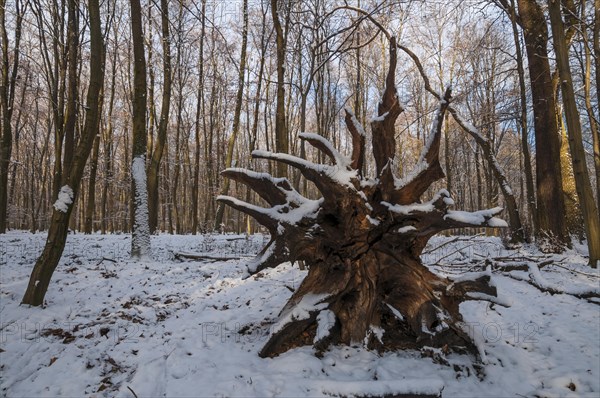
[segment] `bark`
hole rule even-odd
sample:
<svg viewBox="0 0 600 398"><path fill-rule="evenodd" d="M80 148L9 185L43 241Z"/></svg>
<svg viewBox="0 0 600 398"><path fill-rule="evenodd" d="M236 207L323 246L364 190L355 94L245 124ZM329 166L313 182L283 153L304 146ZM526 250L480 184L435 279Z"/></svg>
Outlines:
<svg viewBox="0 0 600 398"><path fill-rule="evenodd" d="M113 114L115 98L116 74L117 55L115 51L112 56L111 69L112 73L110 87L110 94L108 106L107 123L103 136L103 151L104 177L102 187L101 218L101 230L102 234L105 234L109 227L107 216L108 212L109 190L109 186L112 182L113 175L112 158ZM113 230L115 229L113 225Z"/></svg>
<svg viewBox="0 0 600 398"><path fill-rule="evenodd" d="M12 154L12 118L17 76L20 58L20 44L22 32L22 23L25 10L22 5L20 0L15 1L16 24L14 34L13 61L11 66L9 59L9 43L8 32L6 26L6 0L1 0L0 5L0 28L2 59L1 66L0 109L0 119L2 122L2 127L0 130L0 234L5 233L7 228L8 192L8 182L9 166Z"/></svg>
<svg viewBox="0 0 600 398"><path fill-rule="evenodd" d="M592 56L588 41L587 36L583 35L584 39L585 61L584 89L585 103L586 109L588 116L593 142L593 149L594 165L596 181L596 206L600 212L600 119L598 114L594 115L594 110L591 99L591 73L592 67L591 62ZM596 11L593 35L593 45L596 56L594 56L596 72L597 85L596 89L600 88L600 71L597 69L600 68L600 61L598 55L600 52L600 43L598 43L600 31L600 0L595 0ZM600 92L598 96L600 99Z"/></svg>
<svg viewBox="0 0 600 398"><path fill-rule="evenodd" d="M170 42L168 4L168 0L161 0L161 16L162 38L163 60L163 74L162 97L161 111L155 145L151 155L151 159L148 168L148 203L149 223L150 233L156 233L158 222L159 198L159 174L160 166L166 142L170 108L172 80L172 75Z"/></svg>
<svg viewBox="0 0 600 398"><path fill-rule="evenodd" d="M285 60L285 39L280 17L280 7L279 9L280 0L271 0L271 12L276 35L276 62L277 78L275 132L275 146L277 151L283 153L288 153L289 149L289 138L286 124L285 107L285 91L284 84L285 72L284 68ZM280 176L287 177L287 165L278 162L277 167L277 171Z"/></svg>
<svg viewBox="0 0 600 398"><path fill-rule="evenodd" d="M555 103L547 48L548 40L548 31L543 11L540 5L534 0L518 0L519 17L525 41L533 103L534 124L536 148L545 148L536 152L536 185L537 191L538 237L539 243L544 250L561 252L564 246L569 243L566 227L564 197L556 193L562 192L562 171L560 165L560 139L558 127L555 115Z"/></svg>
<svg viewBox="0 0 600 398"><path fill-rule="evenodd" d="M529 133L527 101L527 95L524 66L524 62L517 24L517 19L514 6L514 0L511 0L511 6L509 10L510 17L513 34L513 39L515 44L517 69L519 83L520 105L521 142L524 166L525 182L527 203L527 207L529 211L530 219L534 232L538 231L537 212L533 178L533 173L531 160L531 156L529 148Z"/></svg>
<svg viewBox="0 0 600 398"><path fill-rule="evenodd" d="M47 240L42 253L36 262L23 298L22 303L37 306L43 305L45 296L53 273L57 266L63 252L67 237L69 220L74 206L84 169L93 144L99 121L100 105L98 101L102 88L104 76L104 48L99 4L99 0L89 0L89 16L91 49L90 54L90 78L87 92L84 128L75 152L69 174L66 179L66 185L61 188L63 208L56 203L53 211Z"/></svg>
<svg viewBox="0 0 600 398"><path fill-rule="evenodd" d="M202 14L199 50L198 71L198 85L197 94L196 115L195 120L196 124L195 129L195 148L194 169L192 193L192 234L197 234L199 227L199 197L198 192L200 176L200 155L201 151L200 136L201 126L200 121L201 115L204 123L204 73L204 44L206 20L205 16L206 6L206 0L202 0L201 14Z"/></svg>
<svg viewBox="0 0 600 398"><path fill-rule="evenodd" d="M597 55L600 54L600 0L594 0L594 17L593 40L593 46L595 57L594 56L595 72L595 81L596 89L597 103L600 103L600 57ZM600 195L600 190L597 194Z"/></svg>
<svg viewBox="0 0 600 398"><path fill-rule="evenodd" d="M227 143L227 151L225 161L226 168L232 168L235 142L240 129L240 120L243 97L247 58L248 26L248 0L243 0L243 26L240 62L238 73L238 87L236 97L232 131ZM223 222L224 208L224 204L219 204L215 220L214 230L218 230ZM222 195L227 195L230 185L229 178L224 178L223 185L221 192Z"/></svg>
<svg viewBox="0 0 600 398"><path fill-rule="evenodd" d="M272 207L263 208L224 195L217 200L251 216L271 232L271 241L248 267L251 274L287 261L302 261L309 267L308 275L283 309L270 337L260 353L263 357L277 355L293 347L311 344L321 351L331 344L354 344L365 342L369 347L384 350L434 346L475 351L475 346L461 327L460 302L474 299L493 300L497 290L491 285L489 273L477 274L458 282L434 275L422 264L419 256L431 236L446 229L474 226L500 227L507 224L494 217L503 209L497 208L473 213L448 211L453 202L446 190L441 190L429 201L422 203L420 198L434 182L444 177L439 161L439 151L445 112L449 109L451 94L448 89L442 97L429 139L412 173L405 179L396 178L393 168L395 154L385 143L394 147L395 121L402 111L395 88L396 40L390 36L390 62L383 97L378 108L378 117L372 121L373 151L377 166L376 174L370 177L362 176L357 167L365 149L361 134L351 133L363 130L349 110L345 120L353 142L352 158L348 159L340 154L328 140L317 134L302 133L298 136L317 149L332 164L316 164L291 155L254 150L253 157L272 160L293 167L316 186L322 197L316 200L307 199L295 190L287 179L241 169L228 169L223 172L227 177L246 184Z"/></svg>
<svg viewBox="0 0 600 398"><path fill-rule="evenodd" d="M145 163L147 146L146 123L146 108L147 103L146 92L146 67L144 51L144 37L142 27L140 0L133 0L130 2L131 8L131 23L134 54L134 86L133 95L132 154L132 196L131 200L133 213L131 257L137 259L150 255L150 236L149 236L146 167Z"/></svg>
<svg viewBox="0 0 600 398"><path fill-rule="evenodd" d="M95 231L94 224L94 219L96 199L96 182L98 163L99 157L100 137L97 133L92 150L92 157L90 167L90 173L88 187L88 196L85 211L85 216L84 233L89 234Z"/></svg>
<svg viewBox="0 0 600 398"><path fill-rule="evenodd" d="M549 0L549 10L553 35L553 39L560 79L560 85L565 112L565 116L568 128L569 143L577 193L581 208L587 238L589 253L589 264L596 269L600 263L600 219L596 207L585 158L585 153L578 109L575 100L575 95L570 68L567 42L565 37L561 6L559 0Z"/></svg>
<svg viewBox="0 0 600 398"><path fill-rule="evenodd" d="M78 75L79 41L79 20L78 5L76 0L68 0L68 18L67 37L68 43L67 68L67 93L66 108L64 126L64 146L62 159L63 163L61 170L61 186L66 183L66 178L69 174L73 159L75 144L75 134L77 118L78 86L79 75Z"/></svg>

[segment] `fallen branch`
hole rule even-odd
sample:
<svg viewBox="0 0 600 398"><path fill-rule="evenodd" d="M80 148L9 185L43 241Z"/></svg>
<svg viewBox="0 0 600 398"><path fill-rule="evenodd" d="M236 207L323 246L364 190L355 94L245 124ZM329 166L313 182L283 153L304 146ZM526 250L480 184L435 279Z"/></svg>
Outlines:
<svg viewBox="0 0 600 398"><path fill-rule="evenodd" d="M531 263L523 262L516 264L509 265L499 262L495 257L494 259L490 259L486 260L486 264L491 265L493 271L509 272L512 271L528 271ZM538 269L541 269L547 266L555 263L555 261L551 259L551 260L544 261L537 264Z"/></svg>
<svg viewBox="0 0 600 398"><path fill-rule="evenodd" d="M97 267L105 261L108 261L116 264L117 262L116 260L104 257L96 264L96 268Z"/></svg>
<svg viewBox="0 0 600 398"><path fill-rule="evenodd" d="M559 294L564 294L587 300L589 302L595 304L600 305L600 302L592 299L600 299L600 292L598 289L577 291L568 291L560 287L549 284L540 273L537 264L529 264L529 278L507 272L504 275L516 280L526 282L541 291L552 295Z"/></svg>
<svg viewBox="0 0 600 398"><path fill-rule="evenodd" d="M218 256L207 254L200 254L180 252L173 252L174 258L180 260L184 259L188 259L202 261L221 261L238 260L243 257L237 256Z"/></svg>
<svg viewBox="0 0 600 398"><path fill-rule="evenodd" d="M583 275L588 277L599 278L600 278L600 275L587 273L575 270L559 264L553 264L558 267L569 271L575 273Z"/></svg>

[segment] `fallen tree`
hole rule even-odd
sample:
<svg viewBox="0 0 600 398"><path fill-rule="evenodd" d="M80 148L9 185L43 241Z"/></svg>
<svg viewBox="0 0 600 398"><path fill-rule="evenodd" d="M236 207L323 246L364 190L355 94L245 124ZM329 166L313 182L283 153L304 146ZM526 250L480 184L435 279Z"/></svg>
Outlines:
<svg viewBox="0 0 600 398"><path fill-rule="evenodd" d="M307 276L282 310L268 342L260 352L260 356L274 356L296 346L312 344L320 351L329 345L363 343L372 348L382 350L428 347L451 347L476 353L474 344L461 326L460 303L467 300L495 301L496 289L490 282L490 272L473 273L455 280L441 277L429 271L421 262L420 255L429 239L442 230L465 227L506 227L507 223L495 217L502 208L468 212L449 210L453 203L446 190L441 190L428 201L421 202L420 198L434 182L445 176L439 162L440 139L444 117L451 101L451 90L447 89L441 99L428 141L411 173L403 178L395 177L395 122L402 110L395 87L397 48L394 36L390 38L390 63L377 116L371 121L372 141L376 175L371 177L361 175L365 156L365 132L350 110L346 110L345 122L352 139L352 155L347 157L338 152L329 141L318 135L304 133L299 136L328 157L332 164L317 164L288 154L254 151L253 157L275 161L298 169L306 179L312 181L323 197L312 201L295 190L287 179L238 168L226 169L222 175L247 185L269 204L270 208L258 206L225 195L216 199L253 217L270 231L271 241L248 266L251 274L287 261L303 261L309 268Z"/></svg>

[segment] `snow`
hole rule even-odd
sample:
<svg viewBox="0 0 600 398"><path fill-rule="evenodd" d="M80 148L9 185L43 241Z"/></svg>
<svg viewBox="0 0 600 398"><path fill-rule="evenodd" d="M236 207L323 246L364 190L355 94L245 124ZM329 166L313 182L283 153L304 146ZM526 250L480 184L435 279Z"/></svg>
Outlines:
<svg viewBox="0 0 600 398"><path fill-rule="evenodd" d="M418 230L414 226L410 225L407 225L409 226L406 226L399 228L397 232L400 233L407 233Z"/></svg>
<svg viewBox="0 0 600 398"><path fill-rule="evenodd" d="M383 122L389 113L390 112L386 112L381 115L375 114L374 114L371 119L371 122Z"/></svg>
<svg viewBox="0 0 600 398"><path fill-rule="evenodd" d="M482 210L471 212L451 210L447 211L447 213L444 217L444 219L448 219L466 224L477 225L486 225L492 227L508 227L508 224L504 220L494 217L493 216L499 213L503 210L500 206L495 208Z"/></svg>
<svg viewBox="0 0 600 398"><path fill-rule="evenodd" d="M336 319L335 314L330 310L325 309L319 312L317 316L317 330L313 342L316 343L324 339L329 336L330 329L335 325Z"/></svg>
<svg viewBox="0 0 600 398"><path fill-rule="evenodd" d="M432 198L430 201L422 203L415 203L408 205L404 205L392 204L388 202L384 201L381 202L382 205L388 208L388 210L397 214L404 215L410 215L419 212L425 213L434 211L435 209L434 203L438 201L441 197L447 205L446 199L450 199L449 196L449 192L445 189L440 189ZM465 213L465 217L472 213L465 212L461 213Z"/></svg>
<svg viewBox="0 0 600 398"><path fill-rule="evenodd" d="M402 178L394 178L394 184L397 190L405 186L414 180L417 176L428 168L429 164L424 160L419 160L408 174Z"/></svg>
<svg viewBox="0 0 600 398"><path fill-rule="evenodd" d="M73 204L74 194L72 188L65 184L60 190L58 194L58 197L56 201L53 206L56 210L65 213L67 213L69 205Z"/></svg>
<svg viewBox="0 0 600 398"><path fill-rule="evenodd" d="M257 397L270 396L380 396L407 393L438 393L443 389L443 397L575 396L596 397L600 394L600 322L597 304L566 294L548 294L525 282L493 271L496 289L513 302L510 309L479 301L461 303L465 331L477 341L485 360L478 379L470 356L449 353L446 357L451 366L442 365L414 350L380 353L359 345L351 347L335 346L317 358L312 347L295 348L275 358L260 359L258 352L266 342L280 311L307 273L287 263L245 279L247 258L257 253L270 238L260 235L152 236L152 260L134 262L129 259L130 235L70 235L64 254L48 289L46 309L20 306L32 267L44 246L46 235L12 231L0 236L0 396L80 396L133 397L128 387L140 397L155 396ZM528 244L517 250L504 249L498 237L472 237L453 242L456 237L433 237L422 258L433 272L455 279L487 258L540 257L544 255ZM557 262L538 270L546 284L564 291L590 291L599 287L600 271L588 268L584 245L575 244L575 249L550 257ZM242 257L238 260L207 262L177 262L172 254L180 252L210 253L215 256ZM318 295L300 306L305 311L324 306ZM323 307L317 316L325 326L331 320ZM528 271L512 271L509 275L530 278Z"/></svg>
<svg viewBox="0 0 600 398"><path fill-rule="evenodd" d="M334 157L335 162L338 166L346 168L350 167L351 163L351 159L347 157L340 154L334 147L330 141L320 135L313 133L302 132L298 136L305 139L317 141L324 145L327 149Z"/></svg>
<svg viewBox="0 0 600 398"><path fill-rule="evenodd" d="M260 150L255 150L251 153L253 157L277 160L302 167L328 177L337 183L348 188L355 189L353 181L358 179L358 171L350 168L348 159L343 157L343 162L332 166L323 164L316 164L307 160L292 155L281 153L276 153Z"/></svg>
<svg viewBox="0 0 600 398"><path fill-rule="evenodd" d="M348 107L344 107L345 111L349 114L350 114L351 120L357 131L360 136L366 137L367 135L364 129L364 128L357 119L355 115L351 109Z"/></svg>
<svg viewBox="0 0 600 398"><path fill-rule="evenodd" d="M401 314L399 310L398 310L394 307L389 304L386 303L387 307L391 310L394 315L398 320L402 321L404 320L404 316Z"/></svg>
<svg viewBox="0 0 600 398"><path fill-rule="evenodd" d="M272 333L276 333L285 327L289 323L296 320L308 319L313 312L322 310L327 307L327 303L322 302L329 296L326 294L305 294L302 298L299 303L283 313L277 323L273 326Z"/></svg>
<svg viewBox="0 0 600 398"><path fill-rule="evenodd" d="M370 217L372 216L367 215L366 217L370 224L374 226L378 226L380 224L380 220L379 220L375 218Z"/></svg>
<svg viewBox="0 0 600 398"><path fill-rule="evenodd" d="M411 205L394 205L384 201L382 201L381 204L387 207L389 211L399 214L404 215L410 215L416 212L431 212L435 209L433 203L431 202L420 203L416 203Z"/></svg>

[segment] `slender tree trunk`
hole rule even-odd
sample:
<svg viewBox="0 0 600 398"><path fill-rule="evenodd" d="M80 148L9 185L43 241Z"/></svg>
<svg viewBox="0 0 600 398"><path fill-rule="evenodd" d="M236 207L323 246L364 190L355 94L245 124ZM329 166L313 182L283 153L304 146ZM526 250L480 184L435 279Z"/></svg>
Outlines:
<svg viewBox="0 0 600 398"><path fill-rule="evenodd" d="M240 60L240 64L238 74L238 88L236 98L232 132L227 143L227 151L225 161L225 167L230 168L233 164L233 156L235 143L240 127L240 120L243 96L246 68L248 28L248 0L243 0L243 24L242 42ZM223 218L225 205L219 202L215 219L214 229L218 230L223 222ZM224 178L221 195L227 195L230 186L230 182L228 178Z"/></svg>
<svg viewBox="0 0 600 398"><path fill-rule="evenodd" d="M569 62L568 46L566 42L560 0L549 0L549 10L558 69L560 76L562 97L565 109L566 120L568 128L569 142L577 193L581 207L587 239L589 252L589 264L596 269L600 263L600 220L594 199L586 163L579 114L575 100L575 96Z"/></svg>
<svg viewBox="0 0 600 398"><path fill-rule="evenodd" d="M163 76L162 97L161 112L160 116L156 142L148 169L148 189L149 199L148 204L150 233L155 233L157 228L158 221L159 199L158 191L159 183L159 172L166 141L168 124L169 119L172 81L170 39L169 27L168 0L161 0L161 17L162 37L163 59Z"/></svg>
<svg viewBox="0 0 600 398"><path fill-rule="evenodd" d="M53 273L62 255L66 241L69 221L80 183L86 163L93 145L95 134L98 128L100 108L99 100L104 77L104 49L99 4L99 0L89 0L89 15L91 50L90 55L90 78L87 92L85 120L83 131L75 152L69 174L66 180L66 184L62 187L58 199L55 203L46 244L33 269L22 303L37 306L42 305Z"/></svg>
<svg viewBox="0 0 600 398"><path fill-rule="evenodd" d="M67 78L67 99L64 126L64 139L63 160L61 179L63 185L70 172L71 165L73 160L75 144L75 134L77 118L78 86L79 74L78 76L79 48L79 25L78 21L79 17L77 0L68 0L68 25L67 30L68 50L67 65L68 63Z"/></svg>
<svg viewBox="0 0 600 398"><path fill-rule="evenodd" d="M285 59L285 40L280 18L279 0L271 0L271 12L276 35L277 83L275 129L275 146L277 151L281 153L289 153L289 138L286 124L285 107L285 96L284 81L285 75L284 71ZM278 162L277 167L277 173L279 177L287 177L287 165Z"/></svg>
<svg viewBox="0 0 600 398"><path fill-rule="evenodd" d="M206 7L206 0L202 0L201 17L201 26L199 50L198 69L198 82L195 125L195 150L192 195L192 234L194 235L198 232L199 216L199 195L200 165L200 155L201 151L200 134L201 129L200 118L205 119L204 108L204 43L206 19L205 17Z"/></svg>
<svg viewBox="0 0 600 398"><path fill-rule="evenodd" d="M134 52L134 88L133 92L132 157L131 171L132 175L132 195L131 199L133 212L131 258L139 259L150 255L150 237L148 221L148 200L146 169L146 153L147 149L146 118L147 99L146 94L146 67L144 51L144 39L140 0L131 0L131 19L132 37Z"/></svg>
<svg viewBox="0 0 600 398"><path fill-rule="evenodd" d="M84 233L89 234L95 231L94 224L94 219L96 199L96 180L99 156L100 136L98 133L95 138L92 153L92 157L90 167L90 171L88 189L88 196L85 211L85 216Z"/></svg>
<svg viewBox="0 0 600 398"><path fill-rule="evenodd" d="M14 50L12 64L10 66L9 57L9 40L6 25L6 0L0 0L0 29L2 60L1 65L0 108L2 127L0 130L0 234L5 233L7 228L8 192L8 174L12 151L12 125L11 127L16 84L18 70L20 57L20 45L22 30L23 15L25 11L20 0L15 1L16 24L14 34Z"/></svg>
<svg viewBox="0 0 600 398"><path fill-rule="evenodd" d="M513 36L516 52L516 60L519 83L520 105L521 142L524 166L525 182L527 202L527 208L529 212L530 220L533 227L534 234L538 234L537 208L536 204L531 156L529 149L529 140L527 98L527 94L524 67L524 62L516 19L514 1L515 0L511 0L512 6L510 9L511 14L510 17L512 26Z"/></svg>

